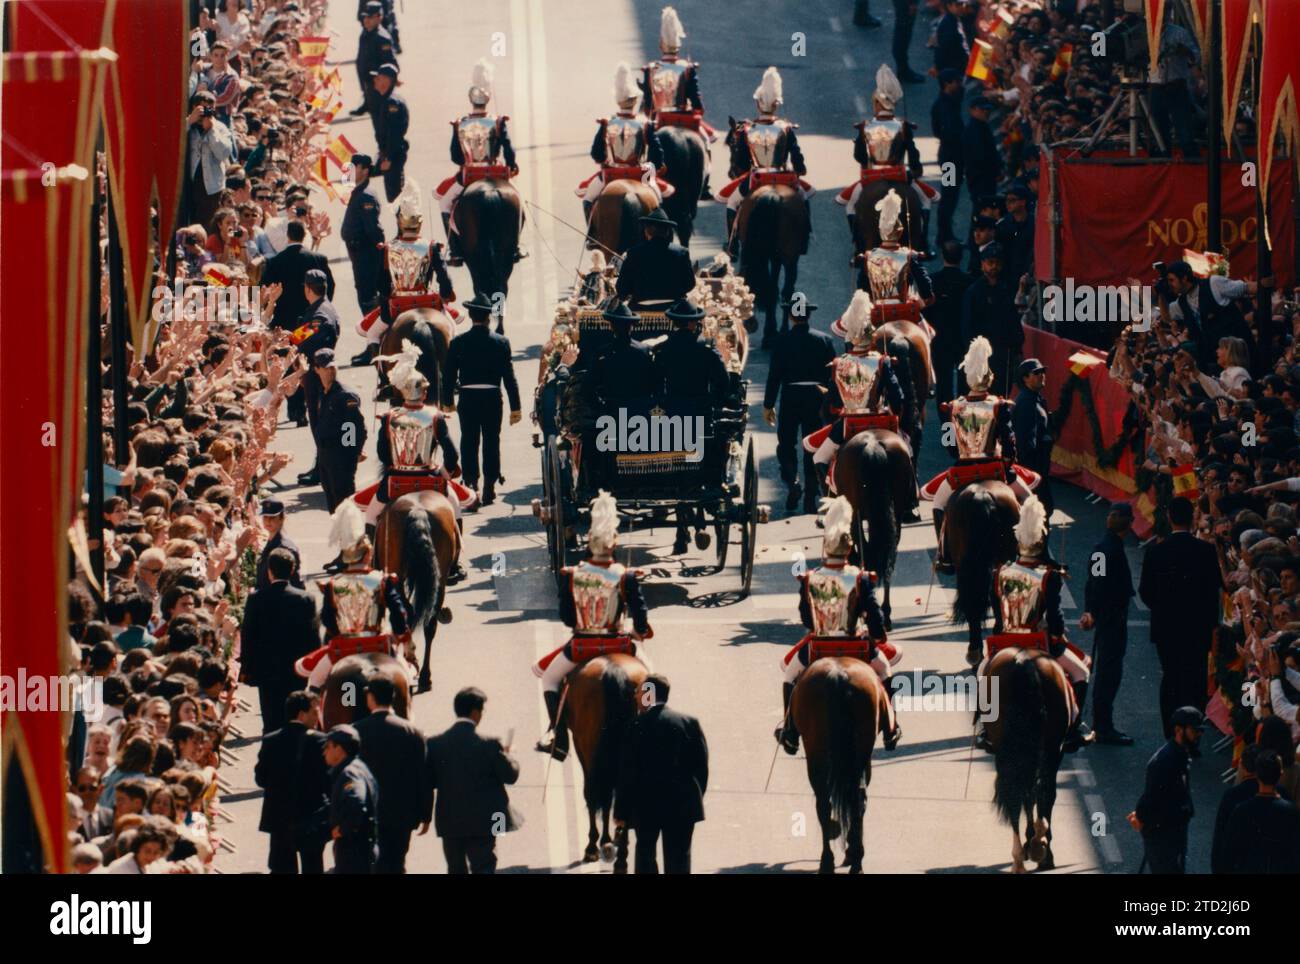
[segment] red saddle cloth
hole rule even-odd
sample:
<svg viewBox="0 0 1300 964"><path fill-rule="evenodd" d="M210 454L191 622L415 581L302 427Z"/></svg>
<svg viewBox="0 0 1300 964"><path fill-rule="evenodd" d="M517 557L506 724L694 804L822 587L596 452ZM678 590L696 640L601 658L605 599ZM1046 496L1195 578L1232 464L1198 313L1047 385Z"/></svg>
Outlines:
<svg viewBox="0 0 1300 964"><path fill-rule="evenodd" d="M508 180L510 176L509 168L503 164L480 164L468 163L463 166L462 175L462 182L466 188L476 181L491 178Z"/></svg>
<svg viewBox="0 0 1300 964"><path fill-rule="evenodd" d="M1036 649L1049 653L1047 633L1041 631L1030 633L1008 633L989 635L985 640L987 658L992 659L1000 650L1013 647Z"/></svg>
<svg viewBox="0 0 1300 964"><path fill-rule="evenodd" d="M920 303L916 301L904 301L902 302L881 302L872 305L871 314L872 323L877 325L892 321L905 320L919 323L921 317L920 308Z"/></svg>
<svg viewBox="0 0 1300 964"><path fill-rule="evenodd" d="M799 175L793 171L753 171L750 175L750 189L754 190L762 186L771 184L784 185L799 188Z"/></svg>
<svg viewBox="0 0 1300 964"><path fill-rule="evenodd" d="M853 658L866 662L870 661L873 648L871 641L867 639L836 637L823 637L811 636L808 640L808 661L810 665L818 659L830 657Z"/></svg>
<svg viewBox="0 0 1300 964"><path fill-rule="evenodd" d="M850 414L842 417L844 437L846 441L861 432L869 430L885 430L899 432L899 420L896 415L889 413L870 413L866 414Z"/></svg>
<svg viewBox="0 0 1300 964"><path fill-rule="evenodd" d="M581 663L599 656L620 653L635 655L636 649L635 643L628 635L602 636L575 635L569 643L572 660L576 663Z"/></svg>
<svg viewBox="0 0 1300 964"><path fill-rule="evenodd" d="M656 115L655 120L656 126L673 126L682 127L701 132L703 124L702 115L699 111L675 111L659 110Z"/></svg>
<svg viewBox="0 0 1300 964"><path fill-rule="evenodd" d="M955 491L971 483L983 480L998 480L1005 481L1006 471L1004 460L995 457L986 460L967 462L960 462L950 467L947 471L947 477L951 488Z"/></svg>
<svg viewBox="0 0 1300 964"><path fill-rule="evenodd" d="M448 480L441 475L417 474L406 475L395 473L390 473L388 480L388 486L387 495L390 502L395 500L406 494L414 492L433 490L447 496Z"/></svg>
<svg viewBox="0 0 1300 964"><path fill-rule="evenodd" d="M875 181L884 181L900 183L907 183L907 171L903 165L886 165L860 169L861 174L860 179L863 183Z"/></svg>
<svg viewBox="0 0 1300 964"><path fill-rule="evenodd" d="M392 636L385 634L370 636L338 636L331 640L327 648L331 661L335 663L348 656L369 653L390 653L392 644Z"/></svg>
<svg viewBox="0 0 1300 964"><path fill-rule="evenodd" d="M639 181L643 179L645 171L641 166L603 165L601 169L606 185L617 179L629 179Z"/></svg>

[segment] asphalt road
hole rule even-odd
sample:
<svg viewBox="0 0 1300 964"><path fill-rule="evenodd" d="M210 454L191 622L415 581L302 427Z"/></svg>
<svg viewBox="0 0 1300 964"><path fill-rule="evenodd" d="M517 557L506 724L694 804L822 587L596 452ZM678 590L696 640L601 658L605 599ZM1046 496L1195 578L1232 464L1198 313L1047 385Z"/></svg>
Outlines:
<svg viewBox="0 0 1300 964"><path fill-rule="evenodd" d="M526 410L554 304L574 276L582 238L559 221L582 221L574 186L594 169L588 155L594 120L612 111L612 77L620 59L639 66L657 52L659 4L641 0L482 0L474 5L410 2L401 17L403 91L412 112L410 165L425 195L426 225L443 238L430 191L453 170L447 156L448 122L464 112L471 67L483 55L496 66L496 111L509 115L522 174L516 184L531 206L523 240L531 252L513 277L506 320ZM673 681L671 704L700 718L712 752L705 822L694 837L696 872L815 872L821 843L802 757L773 757L772 731L781 718L779 658L801 635L792 565L820 555L820 534L809 515L784 518L773 431L760 418L766 355L756 350L749 361L750 423L760 461L761 501L773 506L773 520L761 527L752 595L739 599L738 544L726 572L710 573L714 550L670 558L671 528L625 538L633 563L647 570L654 664ZM528 505L540 492L540 461L526 422L503 431L504 493L498 503L467 518L465 561L471 576L448 597L455 620L441 629L433 652L434 691L415 700L413 720L428 734L450 725L454 691L472 683L489 693L483 731L513 737L522 773L510 796L527 823L497 846L502 871L609 873L609 865L577 863L587 834L576 758L550 768L532 748L546 722L531 661L563 640L542 532ZM706 117L724 130L727 116L749 117L752 93L769 63L782 70L786 115L798 123L813 185L814 241L800 268L798 288L822 308L813 324L825 329L847 302L853 287L848 232L833 194L856 175L851 155L852 124L867 112L875 69L888 54L892 16L888 4L875 4L886 28L867 32L851 25L851 0L809 0L801 3L680 1L688 54L700 62ZM992 812L993 760L971 750L970 719L965 711L902 711L903 742L895 754L876 750L868 802L865 867L868 872L1001 873L1009 868L1010 834ZM1143 767L1160 742L1156 662L1145 611L1135 606L1116 721L1138 739L1135 748L1093 748L1065 760L1053 823L1058 872L1134 872L1141 859L1141 842L1123 820L1140 793ZM942 578L929 590L934 537L927 518L905 528L895 579L893 639L905 648L898 672L964 673L965 631L947 621L952 582ZM238 739L224 803L235 822L222 827L237 850L219 861L226 873L264 870L267 838L256 831L261 795L250 779L257 741ZM1088 550L1102 532L1105 509L1060 483L1052 549L1077 574L1066 590L1066 616L1077 621ZM301 546L309 573L332 555L321 490L289 488L287 531ZM1197 805L1189 869L1208 871L1208 832L1227 755L1210 753L1192 766ZM351 0L337 0L331 8L331 61L344 64L345 107L359 102L352 61L358 29ZM339 281L338 305L346 323L339 354L349 357L362 346L351 325L359 316L341 243L334 235L323 243ZM699 260L718 252L725 225L721 205L703 204L691 253ZM286 481L311 465L308 431L283 425L278 447L296 455ZM413 843L408 869L442 873L442 851L431 833ZM903 107L928 136L932 83L908 87ZM920 467L923 480L946 465L932 409ZM361 151L374 147L369 122L340 115L336 125ZM372 370L350 369L341 378L368 400L375 381ZM929 66L924 17L913 37L913 66ZM726 157L717 144L712 166L714 186L725 183ZM255 709L236 720L250 738L261 732ZM452 269L459 296L470 295L468 272ZM376 473L373 451L358 473L362 484ZM935 141L921 138L922 157L933 167ZM964 197L956 224L964 224L970 210ZM1089 648L1091 635L1075 629L1072 636ZM1130 546L1136 575L1141 549Z"/></svg>

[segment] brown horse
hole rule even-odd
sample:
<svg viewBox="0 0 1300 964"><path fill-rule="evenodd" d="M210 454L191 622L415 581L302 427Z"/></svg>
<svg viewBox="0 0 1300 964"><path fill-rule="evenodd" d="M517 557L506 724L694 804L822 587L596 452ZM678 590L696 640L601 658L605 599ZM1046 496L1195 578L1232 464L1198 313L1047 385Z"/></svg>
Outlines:
<svg viewBox="0 0 1300 964"><path fill-rule="evenodd" d="M740 247L740 273L755 296L755 313L764 312L763 348L769 348L777 332L776 320L778 301L790 302L794 295L800 257L806 252L811 229L807 203L794 188L783 184L769 184L752 191L740 205L735 222L735 237ZM782 312L781 331L788 329L788 317Z"/></svg>
<svg viewBox="0 0 1300 964"><path fill-rule="evenodd" d="M432 400L438 399L442 364L455 331L455 324L446 313L429 307L419 307L400 312L381 340L379 355L399 354L403 340L409 340L421 350L421 358L416 367L429 383L427 397ZM401 401L388 382L386 364L375 363L379 370L379 386L376 392L376 399Z"/></svg>
<svg viewBox="0 0 1300 964"><path fill-rule="evenodd" d="M992 582L995 568L1016 558L1017 546L1013 531L1019 517L1019 504L1012 489L1001 480L982 480L968 484L952 495L948 502L944 522L944 535L948 556L956 570L957 590L952 615L953 622L965 620L968 626L967 662L974 667L983 659L982 624L992 600Z"/></svg>
<svg viewBox="0 0 1300 964"><path fill-rule="evenodd" d="M854 208L854 240L856 253L866 252L880 245L879 215L874 206L892 190L898 193L903 202L903 208L900 214L903 230L899 245L913 247L912 240L915 239L923 245L925 237L922 205L911 185L882 180L874 180L864 184Z"/></svg>
<svg viewBox="0 0 1300 964"><path fill-rule="evenodd" d="M503 309L513 269L523 218L519 195L509 180L489 177L475 181L467 187L456 203L453 215L464 263L470 272L474 290L495 302L498 295ZM503 332L504 309L497 314L497 333Z"/></svg>
<svg viewBox="0 0 1300 964"><path fill-rule="evenodd" d="M589 815L589 839L583 855L583 862L614 859L614 873L627 873L628 843L626 828L619 828L614 838L610 837L610 817L619 770L619 765L629 726L636 714L636 695L648 674L645 665L633 655L617 654L592 658L571 672L566 683L565 711L574 746L584 773L584 797ZM602 831L598 838L597 811L602 814Z"/></svg>
<svg viewBox="0 0 1300 964"><path fill-rule="evenodd" d="M620 255L624 254L642 238L639 219L660 206L656 193L643 182L630 179L616 179L606 185L593 203L589 214L587 228L587 248L597 248Z"/></svg>
<svg viewBox="0 0 1300 964"><path fill-rule="evenodd" d="M816 798L817 813L822 832L822 848L819 873L833 873L835 865L831 843L843 837L847 841L844 863L854 875L862 872L864 852L862 826L871 774L871 757L878 733L887 728L888 696L884 684L867 662L852 658L828 657L814 661L801 675L791 696L790 713L804 743L809 781Z"/></svg>
<svg viewBox="0 0 1300 964"><path fill-rule="evenodd" d="M390 655L379 653L367 653L347 657L332 666L324 688L321 704L321 722L326 731L340 723L353 723L369 714L364 695L367 682L378 675L387 676L395 686L394 712L403 718L409 718L410 696L407 677L402 664Z"/></svg>
<svg viewBox="0 0 1300 964"><path fill-rule="evenodd" d="M1036 863L1041 871L1055 868L1051 845L1051 815L1055 800L1057 774L1062 758L1062 745L1070 724L1070 683L1057 662L1041 650L1010 647L996 653L984 676L990 681L992 714L985 724L987 737L994 748L996 772L994 803L1001 820L1013 828L1012 864L1014 873L1025 873L1025 856ZM1025 819L1025 840L1021 842L1019 821L1022 813Z"/></svg>
<svg viewBox="0 0 1300 964"><path fill-rule="evenodd" d="M891 340L902 339L908 345L908 371L917 405L917 425L924 425L926 414L926 401L929 397L932 385L930 341L921 327L914 322L903 319L883 323L874 330L873 345L880 352L892 355Z"/></svg>
<svg viewBox="0 0 1300 964"><path fill-rule="evenodd" d="M461 539L451 503L440 492L426 490L407 494L387 504L378 520L375 554L375 568L397 574L413 612L411 631L423 626L425 642L417 692L424 692L431 688L430 653L438 622L450 622L452 612L445 606L446 578L453 561L459 555Z"/></svg>
<svg viewBox="0 0 1300 964"><path fill-rule="evenodd" d="M886 629L891 629L890 586L895 565L902 518L912 505L914 490L912 462L908 445L898 433L882 429L870 429L858 433L841 446L835 461L834 478L836 491L847 498L854 510L854 535L860 566L876 573L882 587L882 614ZM860 528L865 520L867 530L865 540Z"/></svg>

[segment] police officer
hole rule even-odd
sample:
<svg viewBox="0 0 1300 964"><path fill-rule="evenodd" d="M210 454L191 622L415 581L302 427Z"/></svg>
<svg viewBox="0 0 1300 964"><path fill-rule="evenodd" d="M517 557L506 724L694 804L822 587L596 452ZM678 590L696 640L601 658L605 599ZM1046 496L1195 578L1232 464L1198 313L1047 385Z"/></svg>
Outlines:
<svg viewBox="0 0 1300 964"><path fill-rule="evenodd" d="M672 240L675 224L660 207L639 219L645 239L630 249L619 272L616 290L619 299L630 300L633 304L654 301L681 301L695 286L696 282L691 260L687 250Z"/></svg>
<svg viewBox="0 0 1300 964"><path fill-rule="evenodd" d="M1185 705L1175 710L1170 717L1171 737L1153 756L1147 765L1144 790L1133 812L1128 815L1128 822L1142 834L1145 849L1143 861L1154 874L1184 874L1189 823L1194 813L1188 772L1190 753L1196 749L1205 720L1200 710Z"/></svg>
<svg viewBox="0 0 1300 964"><path fill-rule="evenodd" d="M805 513L815 513L817 506L817 476L811 452L803 452L804 484L800 483L798 472L798 451L803 437L816 431L824 422L821 413L824 398L829 388L833 363L837 353L832 337L809 327L810 313L818 308L815 304L799 301L784 304L791 326L779 335L772 353L763 402L764 418L769 426L775 426L778 434L777 455L781 476L788 489L785 511L793 513L803 495Z"/></svg>
<svg viewBox="0 0 1300 964"><path fill-rule="evenodd" d="M404 98L396 93L398 70L396 63L384 63L372 74L375 97L375 130L378 149L378 170L382 172L386 197L391 204L401 193L404 182L404 172L409 146L406 136L409 125L409 111Z"/></svg>
<svg viewBox="0 0 1300 964"><path fill-rule="evenodd" d="M711 408L722 407L730 387L730 378L723 360L715 347L699 337L700 324L707 313L683 298L664 312L675 327L655 354L654 363L656 394L669 399L687 399L702 402L706 399Z"/></svg>
<svg viewBox="0 0 1300 964"><path fill-rule="evenodd" d="M947 163L953 165L950 170L954 176L941 176L941 197L938 209L938 226L935 240L938 247L954 238L952 224L960 194L962 181L963 147L962 139L964 130L962 108L963 83L964 73L959 70L947 68L937 74L941 91L931 108L932 132L938 140L938 161L941 171Z"/></svg>
<svg viewBox="0 0 1300 964"><path fill-rule="evenodd" d="M313 355L313 368L323 387L314 432L317 449L317 465L329 512L333 513L340 503L355 492L355 475L358 462L363 450L367 432L360 406L361 397L338 381L333 349L323 348Z"/></svg>
<svg viewBox="0 0 1300 964"><path fill-rule="evenodd" d="M503 335L491 332L490 321L497 307L477 292L472 299L463 303L472 321L471 328L453 338L446 355L441 383L441 403L445 411L455 413L454 392L460 389L461 463L464 483L477 491L479 478L479 448L482 443L483 488L480 503L485 506L495 502L495 485L502 480L500 473L501 387L504 383L510 407L510 425L517 424L521 418L521 400L511 361L512 351L509 340Z"/></svg>
<svg viewBox="0 0 1300 964"><path fill-rule="evenodd" d="M333 840L334 872L340 874L373 874L377 857L378 819L378 790L373 774L359 756L361 741L356 729L349 724L339 724L332 728L326 738L324 753L325 761L330 767L331 790L329 808L330 833Z"/></svg>
<svg viewBox="0 0 1300 964"><path fill-rule="evenodd" d="M301 388L307 420L313 431L317 420L323 388L311 363L317 350L334 348L340 335L340 321L337 311L326 296L330 280L323 270L313 269L304 274L303 295L307 306L298 322L300 327L310 327L314 331L298 345L300 355L308 362L308 370L303 380ZM320 483L318 469L315 465L311 471L299 475L298 480L300 485L315 485Z"/></svg>
<svg viewBox="0 0 1300 964"><path fill-rule="evenodd" d="M1124 547L1124 539L1132 527L1133 509L1128 502L1116 502L1112 506L1106 520L1107 533L1094 547L1089 559L1089 572L1085 590L1085 606L1080 621L1081 629L1094 629L1093 666L1093 729L1098 743L1123 746L1133 746L1134 739L1115 727L1113 719L1113 703L1121 681L1127 640L1127 620L1129 601L1134 594L1131 573Z"/></svg>
<svg viewBox="0 0 1300 964"><path fill-rule="evenodd" d="M372 76L382 63L396 63L392 36L381 25L384 11L382 3L377 0L369 0L363 7L361 21L363 29L360 35L356 66L360 88L363 93L363 103L349 113L353 116L371 112L373 118L375 97L372 85Z"/></svg>
<svg viewBox="0 0 1300 964"><path fill-rule="evenodd" d="M1051 455L1054 444L1045 400L1042 394L1046 380L1046 369L1037 358L1023 360L1019 368L1019 382L1022 388L1015 400L1012 421L1019 463L1042 476L1035 493L1046 509L1049 524L1054 505L1050 481Z"/></svg>
<svg viewBox="0 0 1300 964"><path fill-rule="evenodd" d="M349 199L339 234L347 249L352 265L359 307L363 316L378 305L383 315L387 315L387 291L388 283L384 257L385 234L380 221L380 201L369 178L375 163L369 155L354 154L351 159L355 180L355 186ZM391 324L391 318L383 317L386 323Z"/></svg>
<svg viewBox="0 0 1300 964"><path fill-rule="evenodd" d="M392 38L394 53L402 54L399 32L393 0L380 0L382 9L381 20L383 28L388 31ZM357 17L358 21L363 22L366 15L366 9L369 5L369 0L359 0Z"/></svg>

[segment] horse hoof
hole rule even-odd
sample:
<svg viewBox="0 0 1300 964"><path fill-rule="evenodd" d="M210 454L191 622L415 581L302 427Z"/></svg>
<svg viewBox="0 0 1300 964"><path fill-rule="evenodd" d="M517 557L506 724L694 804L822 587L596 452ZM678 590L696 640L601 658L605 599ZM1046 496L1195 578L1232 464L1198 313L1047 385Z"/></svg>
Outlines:
<svg viewBox="0 0 1300 964"><path fill-rule="evenodd" d="M819 868L819 874L834 874L835 867L833 858L824 858L821 862Z"/></svg>
<svg viewBox="0 0 1300 964"><path fill-rule="evenodd" d="M431 691L432 688L431 679L423 676L418 679L416 690L416 695Z"/></svg>
<svg viewBox="0 0 1300 964"><path fill-rule="evenodd" d="M441 624L447 624L451 622L453 617L452 613L449 607L442 607L437 614L437 621Z"/></svg>
<svg viewBox="0 0 1300 964"><path fill-rule="evenodd" d="M597 847L593 844L588 846L583 853L582 863L592 863L597 862L600 858L600 853Z"/></svg>
<svg viewBox="0 0 1300 964"><path fill-rule="evenodd" d="M968 647L966 654L966 662L972 667L978 666L982 660L980 650L976 647Z"/></svg>
<svg viewBox="0 0 1300 964"><path fill-rule="evenodd" d="M600 858L602 862L608 863L614 861L616 854L615 846L611 843L606 843L601 846L600 851Z"/></svg>
<svg viewBox="0 0 1300 964"><path fill-rule="evenodd" d="M1043 871L1055 870L1054 856L1048 847L1044 859L1038 861L1038 870Z"/></svg>
<svg viewBox="0 0 1300 964"><path fill-rule="evenodd" d="M887 632L892 630L892 619L890 613L882 611L882 618L884 627Z"/></svg>
<svg viewBox="0 0 1300 964"><path fill-rule="evenodd" d="M1048 860L1049 852L1047 845L1043 842L1035 841L1030 841L1028 848L1028 855L1030 860L1040 865L1040 869L1043 869L1042 865Z"/></svg>
<svg viewBox="0 0 1300 964"><path fill-rule="evenodd" d="M626 861L622 861L615 864L613 868L613 873L616 875L626 875L628 872L628 865Z"/></svg>

